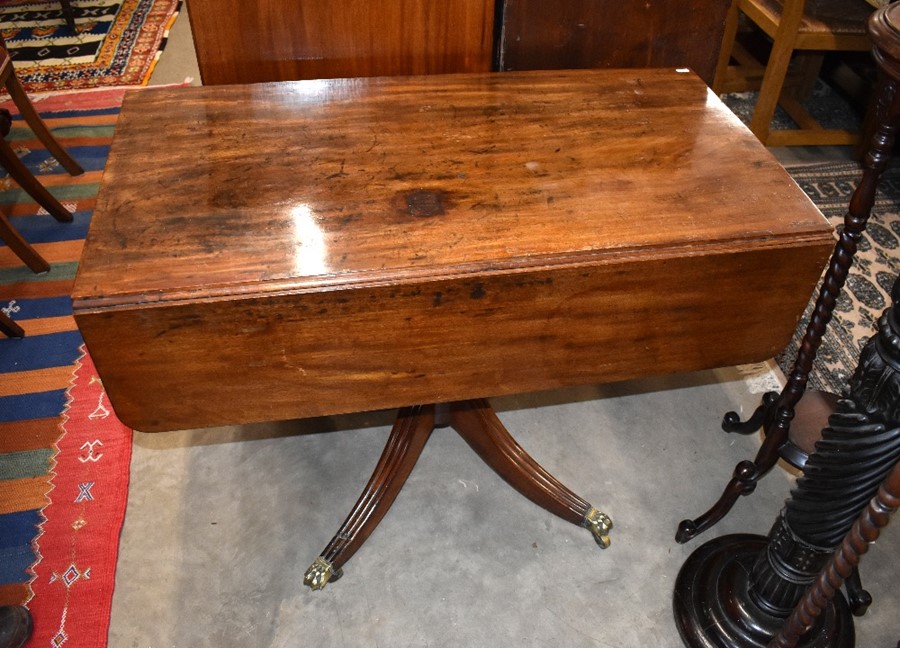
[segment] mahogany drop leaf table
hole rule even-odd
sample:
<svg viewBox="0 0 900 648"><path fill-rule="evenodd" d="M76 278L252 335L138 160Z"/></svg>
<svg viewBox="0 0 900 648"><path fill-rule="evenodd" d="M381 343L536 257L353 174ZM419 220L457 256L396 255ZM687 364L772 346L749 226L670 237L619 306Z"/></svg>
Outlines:
<svg viewBox="0 0 900 648"><path fill-rule="evenodd" d="M307 574L307 585L321 587L336 575L384 516L434 427L449 424L510 484L551 512L589 529L600 544L607 545L610 520L546 471L511 438L484 397L767 360L785 346L833 246L832 229L783 169L693 73L667 70L541 72L305 81L255 85L140 90L125 99L73 294L76 319L118 416L133 428L148 432L401 407L380 463L347 521Z"/></svg>

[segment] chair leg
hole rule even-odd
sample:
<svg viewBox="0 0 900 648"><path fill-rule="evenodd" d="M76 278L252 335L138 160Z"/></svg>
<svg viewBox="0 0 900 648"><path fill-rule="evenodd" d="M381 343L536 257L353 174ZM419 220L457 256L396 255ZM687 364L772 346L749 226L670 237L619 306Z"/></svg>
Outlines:
<svg viewBox="0 0 900 648"><path fill-rule="evenodd" d="M40 183L21 161L5 139L0 139L0 164L8 171L10 175L34 200L51 214L58 222L71 222L73 218L72 214Z"/></svg>
<svg viewBox="0 0 900 648"><path fill-rule="evenodd" d="M24 329L15 322L1 310L0 313L0 332L9 337L24 337Z"/></svg>
<svg viewBox="0 0 900 648"><path fill-rule="evenodd" d="M751 121L750 129L764 145L767 142L773 117L782 91L793 49L793 39L780 38L776 36L760 89L757 101Z"/></svg>
<svg viewBox="0 0 900 648"><path fill-rule="evenodd" d="M14 74L10 74L6 81L6 87L12 99L23 118L38 138L61 164L70 175L79 175L84 172L83 168L77 163L51 133L35 109L20 83Z"/></svg>
<svg viewBox="0 0 900 648"><path fill-rule="evenodd" d="M799 73L800 83L791 93L799 100L804 101L811 96L821 72L825 57L824 52L798 50L795 54L796 67Z"/></svg>
<svg viewBox="0 0 900 648"><path fill-rule="evenodd" d="M70 0L60 0L60 2L64 18L66 23L71 29L75 30L75 23L74 12Z"/></svg>
<svg viewBox="0 0 900 648"><path fill-rule="evenodd" d="M716 67L712 88L715 94L720 94L723 92L723 85L727 76L730 62L737 35L740 13L740 0L733 0L726 16L723 38Z"/></svg>
<svg viewBox="0 0 900 648"><path fill-rule="evenodd" d="M49 263L39 254L34 249L11 224L4 214L0 214L0 240L3 240L12 251L34 272L38 274L49 271L50 267Z"/></svg>

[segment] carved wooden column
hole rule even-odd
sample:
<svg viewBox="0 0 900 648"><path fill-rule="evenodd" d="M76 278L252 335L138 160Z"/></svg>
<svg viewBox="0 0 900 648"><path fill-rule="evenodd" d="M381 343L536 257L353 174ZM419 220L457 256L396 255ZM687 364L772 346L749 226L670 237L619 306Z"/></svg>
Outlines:
<svg viewBox="0 0 900 648"><path fill-rule="evenodd" d="M818 575L900 458L900 307L900 280L892 288L892 305L879 320L879 332L864 347L846 399L841 399L804 467L803 474L767 538L745 534L724 536L702 546L687 559L676 582L674 605L677 625L686 646L733 648L760 647L768 645ZM854 646L853 618L841 593L836 593L830 601L823 601L821 611L799 645L806 647Z"/></svg>
<svg viewBox="0 0 900 648"><path fill-rule="evenodd" d="M770 644L768 648L794 648L838 592L844 583L855 571L861 558L880 535L880 530L888 524L890 517L900 506L900 463L897 463L878 492L861 515L811 587L807 591L779 633Z"/></svg>

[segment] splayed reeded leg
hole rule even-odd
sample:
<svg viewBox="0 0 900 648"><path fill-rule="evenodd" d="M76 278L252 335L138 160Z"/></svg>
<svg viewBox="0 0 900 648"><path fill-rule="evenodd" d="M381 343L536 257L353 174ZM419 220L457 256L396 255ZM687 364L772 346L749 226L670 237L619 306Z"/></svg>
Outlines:
<svg viewBox="0 0 900 648"><path fill-rule="evenodd" d="M611 519L569 489L537 463L512 437L497 417L494 411L485 400L473 400L452 405L450 413L450 423L488 465L515 489L535 503L565 520L589 529L600 546L605 549L610 543L608 535L612 525Z"/></svg>
<svg viewBox="0 0 900 648"><path fill-rule="evenodd" d="M339 531L305 574L304 583L313 589L321 589L330 581L337 580L342 574L342 566L361 546L385 515L406 481L435 425L450 425L462 436L486 463L518 491L540 506L563 519L588 529L602 549L610 546L609 533L612 527L611 519L569 489L542 467L514 440L486 401L480 399L446 404L409 407L400 411L378 464L364 491Z"/></svg>
<svg viewBox="0 0 900 648"><path fill-rule="evenodd" d="M362 495L337 533L322 553L309 568L304 577L304 583L313 589L322 589L331 580L335 580L342 575L341 567L361 546L381 521L405 483L421 453L434 427L434 405L404 408L399 413L381 457Z"/></svg>

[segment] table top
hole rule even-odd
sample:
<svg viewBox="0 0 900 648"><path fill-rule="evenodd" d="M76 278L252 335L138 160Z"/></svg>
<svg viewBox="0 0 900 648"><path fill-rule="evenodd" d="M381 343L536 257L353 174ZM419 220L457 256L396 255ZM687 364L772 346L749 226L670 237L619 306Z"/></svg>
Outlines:
<svg viewBox="0 0 900 648"><path fill-rule="evenodd" d="M237 86L143 89L129 93L124 103L73 295L76 308L126 307L136 303L286 291L321 290L579 262L653 252L693 255L754 241L759 247L822 237L824 219L776 161L696 76L686 71L653 69L448 75L424 77L323 80Z"/></svg>

